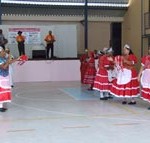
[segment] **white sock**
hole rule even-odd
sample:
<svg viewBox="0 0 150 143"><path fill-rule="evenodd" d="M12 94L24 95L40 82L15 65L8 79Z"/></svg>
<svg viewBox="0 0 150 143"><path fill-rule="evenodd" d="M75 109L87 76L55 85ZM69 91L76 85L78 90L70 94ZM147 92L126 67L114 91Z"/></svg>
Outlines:
<svg viewBox="0 0 150 143"><path fill-rule="evenodd" d="M0 103L0 108L3 108L3 103Z"/></svg>
<svg viewBox="0 0 150 143"><path fill-rule="evenodd" d="M100 92L100 98L104 98L104 92Z"/></svg>
<svg viewBox="0 0 150 143"><path fill-rule="evenodd" d="M131 102L135 102L135 99L133 98L131 98Z"/></svg>
<svg viewBox="0 0 150 143"><path fill-rule="evenodd" d="M105 92L105 97L109 97L109 93L107 92Z"/></svg>

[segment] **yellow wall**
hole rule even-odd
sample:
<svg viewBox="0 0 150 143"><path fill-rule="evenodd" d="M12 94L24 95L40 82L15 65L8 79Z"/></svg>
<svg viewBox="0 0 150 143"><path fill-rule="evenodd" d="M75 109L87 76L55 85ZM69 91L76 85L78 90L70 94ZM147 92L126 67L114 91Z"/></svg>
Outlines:
<svg viewBox="0 0 150 143"><path fill-rule="evenodd" d="M110 37L110 22L93 22L89 24L89 48L100 50L98 49L102 49L101 50L105 47L109 47ZM91 40L92 39L94 40ZM92 46L93 45L95 46Z"/></svg>
<svg viewBox="0 0 150 143"><path fill-rule="evenodd" d="M142 32L143 35L147 34L145 33L150 34L150 29L144 30L144 13L150 12L149 11L149 0L143 0L142 3L142 11L143 19L142 17L143 22L143 26L142 30L143 28L143 34ZM148 38L146 37L142 39L144 40L142 42L143 48L143 55L146 55L148 50ZM148 23L149 23L149 22L148 21Z"/></svg>
<svg viewBox="0 0 150 143"><path fill-rule="evenodd" d="M130 5L126 14L125 13L124 21L122 25L122 37L123 37L122 41L122 45L126 44L127 42L131 47L131 48L134 53L138 58L139 61L138 66L138 68L140 64L141 50L141 40L142 42L141 33L142 35L141 30L141 0L130 0Z"/></svg>

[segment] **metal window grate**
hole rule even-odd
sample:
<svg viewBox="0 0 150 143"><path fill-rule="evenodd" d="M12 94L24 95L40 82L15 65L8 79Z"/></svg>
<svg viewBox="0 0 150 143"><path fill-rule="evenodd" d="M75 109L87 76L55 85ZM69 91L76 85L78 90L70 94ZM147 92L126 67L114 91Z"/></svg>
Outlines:
<svg viewBox="0 0 150 143"><path fill-rule="evenodd" d="M144 29L149 29L150 27L150 13L148 12L144 14Z"/></svg>

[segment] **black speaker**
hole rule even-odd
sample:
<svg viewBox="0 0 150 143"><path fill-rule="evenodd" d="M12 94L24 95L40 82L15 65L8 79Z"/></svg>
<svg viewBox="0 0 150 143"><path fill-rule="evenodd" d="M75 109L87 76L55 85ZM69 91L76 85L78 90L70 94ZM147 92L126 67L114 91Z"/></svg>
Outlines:
<svg viewBox="0 0 150 143"><path fill-rule="evenodd" d="M46 59L46 51L44 50L33 50L32 53L32 58L35 59Z"/></svg>
<svg viewBox="0 0 150 143"><path fill-rule="evenodd" d="M112 23L111 24L111 35L110 39L111 43L110 41L110 45L113 49L114 53L114 55L120 55L121 53L122 45L121 47L122 39L122 24L118 22L114 22Z"/></svg>

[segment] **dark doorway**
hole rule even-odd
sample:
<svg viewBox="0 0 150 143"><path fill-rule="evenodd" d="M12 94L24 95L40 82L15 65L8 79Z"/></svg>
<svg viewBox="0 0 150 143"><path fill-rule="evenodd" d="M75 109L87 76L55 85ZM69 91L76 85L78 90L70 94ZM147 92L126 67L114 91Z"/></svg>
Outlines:
<svg viewBox="0 0 150 143"><path fill-rule="evenodd" d="M113 48L115 57L116 55L120 55L121 53L121 46L122 40L121 42L122 36L121 37L122 33L122 27L121 23L117 22L113 22L112 24L111 22L111 28L110 26L111 31L110 44L110 46Z"/></svg>

